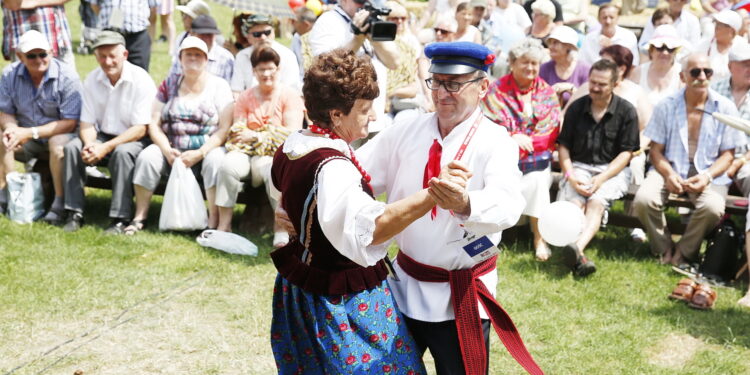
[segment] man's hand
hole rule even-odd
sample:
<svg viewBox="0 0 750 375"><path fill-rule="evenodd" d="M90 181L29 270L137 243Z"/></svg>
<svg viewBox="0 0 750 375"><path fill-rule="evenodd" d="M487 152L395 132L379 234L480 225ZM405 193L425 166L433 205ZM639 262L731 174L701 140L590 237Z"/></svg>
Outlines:
<svg viewBox="0 0 750 375"><path fill-rule="evenodd" d="M709 186L710 182L709 175L708 177L705 173L701 173L693 176L684 181L683 187L686 191L694 193L701 193Z"/></svg>
<svg viewBox="0 0 750 375"><path fill-rule="evenodd" d="M7 129L3 132L3 142L6 150L12 151L16 151L20 149L27 142L32 139L32 132L29 128L17 127L11 127Z"/></svg>
<svg viewBox="0 0 750 375"><path fill-rule="evenodd" d="M167 161L169 165L173 165L174 162L176 158L181 156L181 152L179 150L170 147L166 150L162 150L162 152Z"/></svg>
<svg viewBox="0 0 750 375"><path fill-rule="evenodd" d="M447 180L443 180L433 177L429 182L429 187L428 191L430 195L439 207L446 210L451 210L459 214L470 214L470 208L469 195L465 188L454 182Z"/></svg>
<svg viewBox="0 0 750 375"><path fill-rule="evenodd" d="M683 194L685 182L678 174L674 173L665 178L665 184L667 189L670 193L677 194Z"/></svg>
<svg viewBox="0 0 750 375"><path fill-rule="evenodd" d="M182 153L180 157L184 164L189 168L190 168L198 163L203 159L203 153L199 150L190 150Z"/></svg>
<svg viewBox="0 0 750 375"><path fill-rule="evenodd" d="M456 184L465 189L467 185L468 181L473 175L465 164L457 160L453 160L443 167L438 177L439 180L443 180L452 182Z"/></svg>
<svg viewBox="0 0 750 375"><path fill-rule="evenodd" d="M516 134L511 137L517 142L517 143L521 149L526 151L530 153L534 151L533 144L531 137L528 136L523 134Z"/></svg>
<svg viewBox="0 0 750 375"><path fill-rule="evenodd" d="M103 158L111 152L111 149L106 144L98 143L93 143L83 147L81 154L83 162L89 165L95 165L100 162Z"/></svg>
<svg viewBox="0 0 750 375"><path fill-rule="evenodd" d="M355 27L359 29L362 34L366 34L368 30L370 25L366 23L369 16L370 12L363 9L359 9L352 19L352 23Z"/></svg>
<svg viewBox="0 0 750 375"><path fill-rule="evenodd" d="M731 178L735 178L736 173L741 169L744 164L743 159L735 159L727 170L726 172L727 176Z"/></svg>

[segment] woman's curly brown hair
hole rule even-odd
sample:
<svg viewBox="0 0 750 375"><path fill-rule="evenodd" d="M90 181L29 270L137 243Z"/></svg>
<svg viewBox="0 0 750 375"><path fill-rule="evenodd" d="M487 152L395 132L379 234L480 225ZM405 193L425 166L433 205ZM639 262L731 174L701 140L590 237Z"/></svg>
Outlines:
<svg viewBox="0 0 750 375"><path fill-rule="evenodd" d="M309 118L319 126L329 128L331 122L330 111L336 109L348 116L357 99L374 100L379 94L376 74L369 57L365 56L358 56L350 50L339 48L318 56L304 75L303 96Z"/></svg>

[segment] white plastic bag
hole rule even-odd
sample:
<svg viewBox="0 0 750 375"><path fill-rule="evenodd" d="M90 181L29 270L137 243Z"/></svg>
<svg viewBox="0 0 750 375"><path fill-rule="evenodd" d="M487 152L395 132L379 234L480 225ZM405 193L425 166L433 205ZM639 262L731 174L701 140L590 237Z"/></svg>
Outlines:
<svg viewBox="0 0 750 375"><path fill-rule="evenodd" d="M159 229L162 231L168 230L179 231L185 231L200 230L206 228L208 220L207 213L200 187L190 168L187 168L180 158L176 158L173 163L171 173L166 186L159 222Z"/></svg>
<svg viewBox="0 0 750 375"><path fill-rule="evenodd" d="M232 254L256 256L258 252L258 248L255 244L243 237L233 233L214 230L204 230L196 239L200 246L209 247Z"/></svg>
<svg viewBox="0 0 750 375"><path fill-rule="evenodd" d="M6 175L8 198L8 215L11 220L21 223L30 223L40 218L44 213L44 197L40 173L27 173L11 172Z"/></svg>

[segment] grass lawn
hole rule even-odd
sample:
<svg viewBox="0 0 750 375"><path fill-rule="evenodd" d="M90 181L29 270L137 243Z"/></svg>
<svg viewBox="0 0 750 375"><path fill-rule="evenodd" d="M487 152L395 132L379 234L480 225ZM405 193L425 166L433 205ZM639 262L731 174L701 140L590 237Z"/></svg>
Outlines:
<svg viewBox="0 0 750 375"><path fill-rule="evenodd" d="M73 235L45 224L20 225L0 217L0 374L72 374L80 369L85 374L273 374L275 370L269 339L271 293L276 272L269 258L271 235L249 236L260 248L258 257L232 256L197 246L192 235L160 233L155 230L161 201L155 198L147 230L132 238L104 236L110 192L92 189L88 191L86 227ZM559 251L546 263L536 262L525 235L517 241L506 235L498 267L498 299L514 319L530 351L547 374L750 374L750 311L735 306L746 288L721 288L715 311L696 311L666 298L680 277L651 258L647 246L631 243L625 229L610 226L597 235L588 254L600 269L589 279L577 280L562 266ZM493 336L490 374L519 374L523 373ZM151 66L157 84L166 73L169 63L165 44L156 44ZM231 9L211 4L219 24L227 36ZM92 56L76 56L77 66L82 78L97 65ZM76 45L78 37L77 0L67 3Z"/></svg>

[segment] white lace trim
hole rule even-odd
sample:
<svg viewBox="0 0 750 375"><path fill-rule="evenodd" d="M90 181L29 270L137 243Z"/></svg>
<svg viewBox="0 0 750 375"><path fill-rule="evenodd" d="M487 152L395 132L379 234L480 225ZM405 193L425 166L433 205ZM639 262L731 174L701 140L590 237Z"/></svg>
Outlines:
<svg viewBox="0 0 750 375"><path fill-rule="evenodd" d="M358 247L363 248L370 246L372 244L374 232L376 226L375 221L378 217L384 213L385 209L385 203L377 201L373 201L373 204L366 205L355 215L355 235Z"/></svg>
<svg viewBox="0 0 750 375"><path fill-rule="evenodd" d="M304 130L292 133L287 137L283 147L283 152L288 155L290 159L296 159L304 156L314 150L321 148L331 148L344 153L347 157L351 157L350 153L350 149L346 142L340 139L332 139L325 137L314 136L307 134L309 132Z"/></svg>

